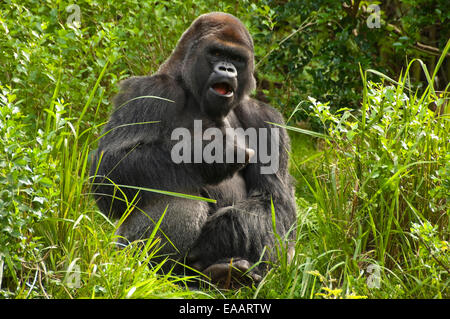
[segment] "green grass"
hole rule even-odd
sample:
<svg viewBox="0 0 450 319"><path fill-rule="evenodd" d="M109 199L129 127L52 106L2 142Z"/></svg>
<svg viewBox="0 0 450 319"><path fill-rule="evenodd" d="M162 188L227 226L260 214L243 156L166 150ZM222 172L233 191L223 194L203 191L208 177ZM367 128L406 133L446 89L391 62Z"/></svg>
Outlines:
<svg viewBox="0 0 450 319"><path fill-rule="evenodd" d="M449 246L449 154L448 145L450 128L448 107L442 115L427 108L432 101L442 105L443 100L433 89L433 78L428 76L428 85L422 93L408 88L408 71L413 63L420 63L427 75L428 71L420 60L413 60L407 67L405 75L394 81L383 75L381 84L366 81L366 72L362 76L365 86L363 94L363 106L360 112L344 109L337 114L330 113L328 105L311 99L311 113L321 121L329 137L323 138L321 151L312 149L308 142L298 143L297 137L293 137L292 171L298 183L308 188L297 187L297 200L299 211L296 256L292 265L283 264L273 269L257 289L245 292L244 296L282 298L449 298L450 263ZM305 141L316 133L299 131L306 134ZM290 131L300 133L297 128L291 126ZM450 48L450 40L441 59Z"/></svg>

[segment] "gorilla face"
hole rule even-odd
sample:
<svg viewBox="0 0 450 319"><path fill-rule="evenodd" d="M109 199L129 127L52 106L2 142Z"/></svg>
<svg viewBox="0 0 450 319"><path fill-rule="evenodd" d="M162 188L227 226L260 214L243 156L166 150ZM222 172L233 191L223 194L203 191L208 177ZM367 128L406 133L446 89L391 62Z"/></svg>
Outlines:
<svg viewBox="0 0 450 319"><path fill-rule="evenodd" d="M213 101L212 99L219 96L221 100L232 100L235 92L237 88L237 77L238 75L237 70L233 63L229 62L224 58L220 56L220 53L216 52L210 60L212 61L212 72L206 84L207 92L210 96L206 97L208 102ZM219 60L216 62L213 60Z"/></svg>
<svg viewBox="0 0 450 319"><path fill-rule="evenodd" d="M231 15L217 12L204 15L198 18L182 36L173 54L161 67L158 73L170 74L176 78L181 78L184 85L192 95L204 113L214 120L219 122L246 96L255 88L255 80L253 76L254 67L253 44L250 34L240 20Z"/></svg>
<svg viewBox="0 0 450 319"><path fill-rule="evenodd" d="M194 92L198 92L198 98L202 111L213 119L219 119L224 118L233 107L237 105L242 98L246 89L246 84L249 72L248 61L250 58L249 50L243 47L231 46L218 40L214 41L207 41L206 47L200 50L205 54L199 55L192 71L197 73L202 70L196 80Z"/></svg>

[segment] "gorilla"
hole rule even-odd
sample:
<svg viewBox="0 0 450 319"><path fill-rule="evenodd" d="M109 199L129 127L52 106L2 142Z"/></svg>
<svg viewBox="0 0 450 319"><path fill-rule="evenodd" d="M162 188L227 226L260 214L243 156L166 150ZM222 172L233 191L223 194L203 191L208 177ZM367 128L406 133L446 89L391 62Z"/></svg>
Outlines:
<svg viewBox="0 0 450 319"><path fill-rule="evenodd" d="M124 80L120 86L120 91L114 100L115 108L106 126L93 159L91 170L94 196L101 213L117 219L127 212L126 217L117 229L119 243L126 244L136 240L149 238L157 222L161 221L157 233L163 244L160 252L176 261L173 265L182 263L207 275L215 283L223 282L231 272L245 273L257 281L267 268L262 261L275 261L274 248L279 237L291 240L295 237L296 210L293 184L288 169L289 137L284 129L275 125L285 123L280 113L270 106L250 97L250 93L255 89L253 41L248 31L240 20L230 14L214 12L199 16L181 37L171 55L153 76L137 76ZM201 137L212 128L216 133L213 140L220 143L213 153L218 156L230 152L243 154L240 159L235 155L229 160L199 161L195 159L210 142ZM277 169L267 173L262 170L267 162L259 150L268 148L275 157ZM253 129L267 133L230 139L229 129ZM181 142L174 137L174 130L181 129L192 134ZM183 161L174 160L174 148L183 144ZM196 196L215 200L210 202L172 195L166 192ZM201 138L200 153L186 151ZM200 120L202 130L196 132L196 125Z"/></svg>

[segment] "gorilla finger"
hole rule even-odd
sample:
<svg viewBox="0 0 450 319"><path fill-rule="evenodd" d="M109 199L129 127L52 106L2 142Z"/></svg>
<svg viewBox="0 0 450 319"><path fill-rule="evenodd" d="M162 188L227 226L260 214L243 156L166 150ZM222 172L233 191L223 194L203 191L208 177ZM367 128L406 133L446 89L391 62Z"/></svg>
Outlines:
<svg viewBox="0 0 450 319"><path fill-rule="evenodd" d="M231 265L235 268L243 272L247 272L250 267L250 263L247 260L243 259L238 259L240 260L233 261Z"/></svg>
<svg viewBox="0 0 450 319"><path fill-rule="evenodd" d="M220 263L222 264L214 264L206 268L203 272L206 275L210 278L212 282L217 282L225 280L229 275L230 274L230 270L229 265L225 263Z"/></svg>
<svg viewBox="0 0 450 319"><path fill-rule="evenodd" d="M255 283L257 283L261 282L262 278L260 275L254 272L250 272L249 274L246 274L250 276Z"/></svg>
<svg viewBox="0 0 450 319"><path fill-rule="evenodd" d="M249 163L250 159L254 156L255 152L253 149L247 148L246 151L245 158L245 162L248 163Z"/></svg>

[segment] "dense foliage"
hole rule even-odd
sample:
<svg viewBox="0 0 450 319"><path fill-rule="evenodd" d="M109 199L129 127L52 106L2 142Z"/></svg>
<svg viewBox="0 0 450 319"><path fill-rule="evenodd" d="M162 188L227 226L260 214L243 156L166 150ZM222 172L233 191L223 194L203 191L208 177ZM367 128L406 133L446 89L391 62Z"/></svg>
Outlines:
<svg viewBox="0 0 450 319"><path fill-rule="evenodd" d="M99 132L111 109L111 97L116 93L118 81L129 76L153 73L170 53L178 38L196 16L213 8L237 15L254 36L258 84L255 95L282 110L291 127L292 145L292 173L296 177L299 224L296 259L290 264L283 262L268 275L260 286L241 290L232 296L316 298L359 297L409 297L448 298L450 262L448 252L450 175L448 88L450 73L448 42L450 34L450 13L445 0L371 1L223 1L149 1L129 0L112 2L97 0L69 1L5 0L0 5L0 290L1 296L22 298L39 297L146 297L199 296L205 293L184 290L176 277L156 275L157 269L147 267L147 262L156 251L157 240L148 242L143 250L136 247L118 251L111 245L115 225L98 213L90 194L87 172L90 152L95 148ZM217 296L217 292L207 290L208 295Z"/></svg>

